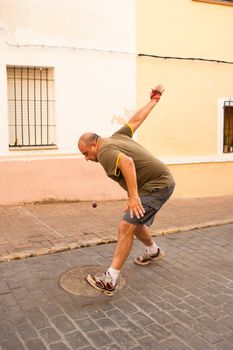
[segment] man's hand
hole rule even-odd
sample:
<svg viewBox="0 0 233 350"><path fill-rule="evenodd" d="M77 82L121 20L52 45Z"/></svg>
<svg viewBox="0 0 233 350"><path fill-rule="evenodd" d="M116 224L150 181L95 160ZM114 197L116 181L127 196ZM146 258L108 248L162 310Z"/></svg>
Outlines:
<svg viewBox="0 0 233 350"><path fill-rule="evenodd" d="M164 91L164 89L162 85L157 85L159 86L156 86L154 90L153 88L150 94L150 98L157 101L157 102L159 101L161 96Z"/></svg>
<svg viewBox="0 0 233 350"><path fill-rule="evenodd" d="M145 211L141 203L141 201L139 197L134 197L136 198L129 198L128 201L126 209L123 211L125 212L129 210L130 212L130 218L133 218L134 215L139 219L144 216Z"/></svg>

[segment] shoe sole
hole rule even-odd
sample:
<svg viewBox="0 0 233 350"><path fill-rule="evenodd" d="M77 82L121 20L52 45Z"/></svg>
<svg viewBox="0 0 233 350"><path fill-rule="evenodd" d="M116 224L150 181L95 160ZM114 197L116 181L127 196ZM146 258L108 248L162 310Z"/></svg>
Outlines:
<svg viewBox="0 0 233 350"><path fill-rule="evenodd" d="M136 258L135 257L134 263L141 266L145 266L149 264L160 260L164 258L165 254L161 249L160 252L159 256L154 258L155 259L151 259L145 262L142 262L140 261Z"/></svg>
<svg viewBox="0 0 233 350"><path fill-rule="evenodd" d="M113 296L115 291L110 291L104 290L95 285L95 282L92 280L91 275L87 275L86 280L89 284L97 290L103 293L108 296Z"/></svg>

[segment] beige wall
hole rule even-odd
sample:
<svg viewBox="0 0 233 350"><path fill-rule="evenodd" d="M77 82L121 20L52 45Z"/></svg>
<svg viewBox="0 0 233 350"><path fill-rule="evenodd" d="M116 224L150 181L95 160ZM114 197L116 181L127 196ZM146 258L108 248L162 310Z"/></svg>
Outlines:
<svg viewBox="0 0 233 350"><path fill-rule="evenodd" d="M99 164L91 163L79 158L41 159L33 159L15 160L10 162L5 160L0 161L1 166L0 179L0 205L16 204L26 202L46 201L55 200L88 200L92 201L116 199L126 199L126 194L117 183L107 178L102 168ZM169 165L169 167L176 181L176 187L173 197L183 198L228 195L231 191L233 184L232 174L233 172L233 164L224 163L208 164L201 164Z"/></svg>
<svg viewBox="0 0 233 350"><path fill-rule="evenodd" d="M195 197L233 194L233 154L223 154L221 144L223 135L222 126L223 109L219 102L233 97L233 65L223 63L155 58L138 56L137 61L137 98L139 107L148 99L148 90L158 83L164 84L165 92L160 102L141 128L138 135L139 141L155 155L169 164L177 183L175 196L188 197ZM210 4L188 0L158 1L149 0L144 1L137 0L137 53L161 56L188 57L233 61L233 47L230 43L233 36L233 7Z"/></svg>
<svg viewBox="0 0 233 350"><path fill-rule="evenodd" d="M174 193L174 197L181 197L185 198L194 197L206 197L219 196L233 194L233 175L233 162L229 163L222 163L203 163L193 164L173 165L169 166L170 169L176 181L176 188Z"/></svg>
<svg viewBox="0 0 233 350"><path fill-rule="evenodd" d="M138 105L142 105L148 99L148 89L158 83L164 84L165 90L164 95L148 119L143 125L139 133L139 140L154 153L163 157L177 156L212 155L217 152L218 128L218 99L223 96L233 96L233 66L207 62L154 59L145 57L138 57L137 64L137 81Z"/></svg>
<svg viewBox="0 0 233 350"><path fill-rule="evenodd" d="M136 0L137 11L136 15L137 27L137 51L140 52L158 54L170 56L173 55L191 57L197 57L214 58L232 61L233 53L233 45L231 45L232 30L233 7L198 2L190 0L183 0L161 1L148 0L144 1L140 0Z"/></svg>
<svg viewBox="0 0 233 350"><path fill-rule="evenodd" d="M54 200L89 200L93 201L97 200L120 199L125 198L125 192L120 188L118 184L107 178L101 166L95 163L88 162L82 159L70 157L64 158L31 158L8 160L0 160L1 171L0 174L0 205L15 204L27 202Z"/></svg>

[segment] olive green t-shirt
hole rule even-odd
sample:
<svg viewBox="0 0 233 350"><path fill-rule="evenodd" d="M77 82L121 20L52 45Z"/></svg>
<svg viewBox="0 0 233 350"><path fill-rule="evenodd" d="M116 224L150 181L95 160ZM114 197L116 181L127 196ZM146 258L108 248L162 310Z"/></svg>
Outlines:
<svg viewBox="0 0 233 350"><path fill-rule="evenodd" d="M138 191L139 195L141 196L150 194L154 188L162 188L175 185L174 179L166 165L156 158L149 152L139 144L132 139L132 131L129 124L126 124L122 127L110 137L104 140L100 148L98 155L98 161L103 167L108 177L119 183L119 185L127 191L127 185L123 176L118 167L118 163L120 156L122 153L132 158L134 162L136 171Z"/></svg>

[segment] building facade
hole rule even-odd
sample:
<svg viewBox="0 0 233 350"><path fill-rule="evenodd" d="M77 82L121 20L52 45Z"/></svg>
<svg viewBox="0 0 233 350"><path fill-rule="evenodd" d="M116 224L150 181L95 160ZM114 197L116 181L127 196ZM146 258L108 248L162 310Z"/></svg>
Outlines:
<svg viewBox="0 0 233 350"><path fill-rule="evenodd" d="M164 96L137 133L137 140L168 165L174 175L177 184L175 197L195 197L233 194L233 48L231 44L233 11L231 1L206 1L176 0L171 2L132 0L71 1L67 2L50 0L35 1L15 0L10 2L0 0L0 156L0 205L34 201L57 200L101 200L125 198L126 194L119 186L107 178L100 165L85 161L77 148L77 139L84 131L92 131L107 137L131 116L135 110L147 102L150 90L157 82L165 86Z"/></svg>
<svg viewBox="0 0 233 350"><path fill-rule="evenodd" d="M153 85L154 81L158 81L164 84L166 91L155 115L144 124L138 139L170 167L177 184L175 196L192 197L227 195L233 193L233 66L232 24L233 18L233 1L202 1L182 0L169 2L147 0L149 1L137 1L137 71L137 104L142 104L145 99L146 88Z"/></svg>

